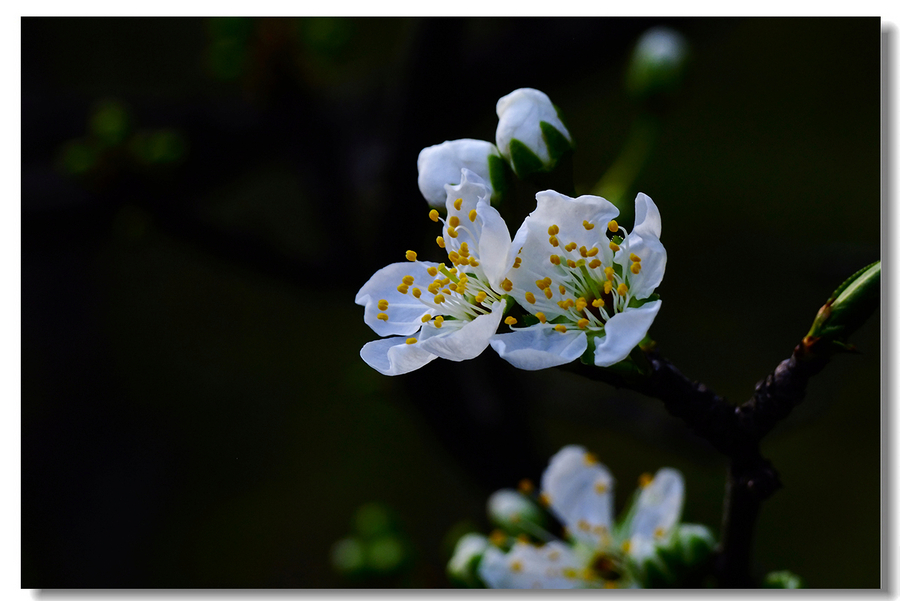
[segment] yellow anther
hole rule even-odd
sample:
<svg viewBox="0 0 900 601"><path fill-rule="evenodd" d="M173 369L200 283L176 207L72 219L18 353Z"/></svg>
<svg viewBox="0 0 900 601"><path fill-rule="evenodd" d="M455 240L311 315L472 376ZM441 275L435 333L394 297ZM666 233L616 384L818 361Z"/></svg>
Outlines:
<svg viewBox="0 0 900 601"><path fill-rule="evenodd" d="M576 311L580 312L584 310L588 303L587 302L583 297L581 297L576 301L575 305Z"/></svg>
<svg viewBox="0 0 900 601"><path fill-rule="evenodd" d="M552 550L554 551L550 551L547 555L547 559L551 561L558 561L561 555L559 551L557 550Z"/></svg>
<svg viewBox="0 0 900 601"><path fill-rule="evenodd" d="M583 245L579 248L579 252L582 257L587 257L588 255L588 249Z"/></svg>
<svg viewBox="0 0 900 601"><path fill-rule="evenodd" d="M476 259L472 258L470 259L469 260L469 265L473 267L477 267L480 264Z"/></svg>
<svg viewBox="0 0 900 601"><path fill-rule="evenodd" d="M545 277L543 280L546 285L549 286L552 284L552 279L549 277Z"/></svg>
<svg viewBox="0 0 900 601"><path fill-rule="evenodd" d="M515 572L519 572L522 570L522 566L521 562L516 560L517 561L512 561L509 565L509 567L510 571Z"/></svg>
<svg viewBox="0 0 900 601"><path fill-rule="evenodd" d="M525 298L529 303L534 304L536 301L535 297L533 293L529 291L528 290L525 294Z"/></svg>
<svg viewBox="0 0 900 601"><path fill-rule="evenodd" d="M570 252L574 250L577 246L576 242L571 242L565 245L565 247L566 251Z"/></svg>
<svg viewBox="0 0 900 601"><path fill-rule="evenodd" d="M558 286L559 292L561 295L565 295L566 294L566 290L564 286L564 285L561 284Z"/></svg>
<svg viewBox="0 0 900 601"><path fill-rule="evenodd" d="M463 242L460 244L459 253L461 255L467 257L469 256L469 251L468 247L467 242Z"/></svg>
<svg viewBox="0 0 900 601"><path fill-rule="evenodd" d="M613 241L610 241L609 246L609 247L613 252L617 252L620 250L620 246Z"/></svg>
<svg viewBox="0 0 900 601"><path fill-rule="evenodd" d="M415 298L420 298L421 294L421 290L417 287L412 289L412 293Z"/></svg>
<svg viewBox="0 0 900 601"><path fill-rule="evenodd" d="M610 580L606 580L608 581L604 581L604 588L607 589L617 589L618 585L616 581Z"/></svg>
<svg viewBox="0 0 900 601"><path fill-rule="evenodd" d="M658 539L659 539L663 538L665 534L665 530L661 527L657 527L654 532L654 537Z"/></svg>
<svg viewBox="0 0 900 601"><path fill-rule="evenodd" d="M405 284L399 284L397 288L398 292L399 292L403 294L407 294L409 290L409 287Z"/></svg>
<svg viewBox="0 0 900 601"><path fill-rule="evenodd" d="M462 255L459 259L459 264L466 266L470 264L470 260L466 257Z"/></svg>
<svg viewBox="0 0 900 601"><path fill-rule="evenodd" d="M589 522L583 519L579 520L578 519L577 525L578 529L584 531L590 531L591 528Z"/></svg>
<svg viewBox="0 0 900 601"><path fill-rule="evenodd" d="M641 257L640 257L633 253L631 253L629 259L633 262L641 262Z"/></svg>
<svg viewBox="0 0 900 601"><path fill-rule="evenodd" d="M474 222L477 218L477 214L476 209L471 209L468 215L470 222Z"/></svg>
<svg viewBox="0 0 900 601"><path fill-rule="evenodd" d="M559 246L559 242L557 238L556 237L551 235L549 238L549 241L552 246L557 247Z"/></svg>
<svg viewBox="0 0 900 601"><path fill-rule="evenodd" d="M618 231L618 225L616 221L615 220L611 220L608 224L608 230L614 233Z"/></svg>
<svg viewBox="0 0 900 601"><path fill-rule="evenodd" d="M521 533L516 536L517 542L523 545L531 545L531 542L526 534ZM521 517L517 514L512 514L509 519L514 523L518 522Z"/></svg>
<svg viewBox="0 0 900 601"><path fill-rule="evenodd" d="M504 323L507 325L511 326L516 324L517 323L517 319L512 316L509 316L505 318Z"/></svg>
<svg viewBox="0 0 900 601"><path fill-rule="evenodd" d="M599 247L594 247L587 251L586 256L589 257L593 257L597 255L599 251Z"/></svg>
<svg viewBox="0 0 900 601"><path fill-rule="evenodd" d="M480 304L484 301L487 295L487 293L483 291L479 291L475 297L475 302Z"/></svg>
<svg viewBox="0 0 900 601"><path fill-rule="evenodd" d="M377 306L380 311L384 311L388 308L389 304L387 300L382 299L378 301Z"/></svg>
<svg viewBox="0 0 900 601"><path fill-rule="evenodd" d="M413 276L407 275L402 278L402 283L407 285L408 286L413 284L414 280Z"/></svg>
<svg viewBox="0 0 900 601"><path fill-rule="evenodd" d="M522 262L520 257L516 257L514 261L513 268L519 268Z"/></svg>
<svg viewBox="0 0 900 601"><path fill-rule="evenodd" d="M576 263L575 261L571 259L567 259L567 264L570 268L574 268L576 267Z"/></svg>
<svg viewBox="0 0 900 601"><path fill-rule="evenodd" d="M606 483L602 482L597 482L594 487L595 492L600 495L604 494L608 491L608 487Z"/></svg>
<svg viewBox="0 0 900 601"><path fill-rule="evenodd" d="M459 198L454 201L453 205L456 210L460 210L463 202L463 198Z"/></svg>
<svg viewBox="0 0 900 601"><path fill-rule="evenodd" d="M585 259L582 258L582 259L577 260L575 263L576 267L581 267L585 265Z"/></svg>
<svg viewBox="0 0 900 601"><path fill-rule="evenodd" d="M545 287L543 290L545 296L548 300L552 298L553 294L552 290L548 287Z"/></svg>
<svg viewBox="0 0 900 601"><path fill-rule="evenodd" d="M583 221L583 226L587 231L591 230L595 227L594 224L590 223L586 220Z"/></svg>
<svg viewBox="0 0 900 601"><path fill-rule="evenodd" d="M561 573L566 578L571 579L575 579L578 577L578 573L576 569L572 568L564 568Z"/></svg>
<svg viewBox="0 0 900 601"><path fill-rule="evenodd" d="M448 222L451 227L454 228L458 227L458 226L460 222L459 218L454 215L449 217Z"/></svg>
<svg viewBox="0 0 900 601"><path fill-rule="evenodd" d="M445 297L441 294L437 294L434 296L434 300L435 304L440 304L444 302L445 301Z"/></svg>
<svg viewBox="0 0 900 601"><path fill-rule="evenodd" d="M566 299L561 301L557 301L557 305L563 310L566 310L568 307Z"/></svg>
<svg viewBox="0 0 900 601"><path fill-rule="evenodd" d="M543 324L547 322L546 315L542 312L537 312L536 314L535 312L535 317Z"/></svg>
<svg viewBox="0 0 900 601"><path fill-rule="evenodd" d="M641 263L633 263L630 268L630 271L635 275L640 273L641 269Z"/></svg>
<svg viewBox="0 0 900 601"><path fill-rule="evenodd" d="M413 337L409 337L411 338L407 338L405 342L408 345L415 344L417 341L417 339Z"/></svg>
<svg viewBox="0 0 900 601"><path fill-rule="evenodd" d="M524 494L530 494L534 489L534 485L532 481L528 478L524 478L519 482L517 487L518 491Z"/></svg>
<svg viewBox="0 0 900 601"><path fill-rule="evenodd" d="M554 255L550 255L549 259L552 264L556 265L560 265L560 258L558 255L552 254Z"/></svg>
<svg viewBox="0 0 900 601"><path fill-rule="evenodd" d="M585 465L590 466L597 465L599 462L599 460L595 453L590 452L586 452L583 458Z"/></svg>
<svg viewBox="0 0 900 601"><path fill-rule="evenodd" d="M605 306L605 303L602 299L598 298L594 299L591 303L593 307L597 308L601 308Z"/></svg>
<svg viewBox="0 0 900 601"><path fill-rule="evenodd" d="M443 237L442 236L438 236L437 235L436 240L437 245L441 248L445 248L445 242Z"/></svg>
<svg viewBox="0 0 900 601"><path fill-rule="evenodd" d="M561 333L565 333L567 330L566 326L561 324L559 324L554 327L554 331L555 330Z"/></svg>
<svg viewBox="0 0 900 601"><path fill-rule="evenodd" d="M423 323L427 323L431 320L432 316L428 314L421 316L421 322Z"/></svg>
<svg viewBox="0 0 900 601"><path fill-rule="evenodd" d="M539 289L544 290L549 285L542 279L534 281L536 285Z"/></svg>
<svg viewBox="0 0 900 601"><path fill-rule="evenodd" d="M627 540L622 543L622 551L627 554L630 550L631 546L631 540Z"/></svg>
<svg viewBox="0 0 900 601"><path fill-rule="evenodd" d="M408 250L405 255L407 260L412 261L416 261L417 257L417 253L415 251L409 250Z"/></svg>
<svg viewBox="0 0 900 601"><path fill-rule="evenodd" d="M455 283L450 283L448 287L449 287L450 290L456 292L458 289L458 285Z"/></svg>
<svg viewBox="0 0 900 601"><path fill-rule="evenodd" d="M454 265L458 263L460 258L460 255L455 251L451 251L448 253L448 257L450 260Z"/></svg>
<svg viewBox="0 0 900 601"><path fill-rule="evenodd" d="M602 284L604 284L604 294L610 294L612 289L612 282L608 281L606 281Z"/></svg>
<svg viewBox="0 0 900 601"><path fill-rule="evenodd" d="M447 295L449 296L451 292L449 289L450 288L445 288L440 291L445 295Z"/></svg>
<svg viewBox="0 0 900 601"><path fill-rule="evenodd" d="M444 321L444 317L440 315L436 317L435 317L434 321L435 325L437 328L441 328Z"/></svg>
<svg viewBox="0 0 900 601"><path fill-rule="evenodd" d="M439 220L439 214L437 210L436 209L432 209L429 213L429 218L434 222L438 222Z"/></svg>
<svg viewBox="0 0 900 601"><path fill-rule="evenodd" d="M628 290L628 286L623 282L618 286L617 290L617 294L620 296L624 296L627 294Z"/></svg>
<svg viewBox="0 0 900 601"><path fill-rule="evenodd" d="M454 226L450 226L452 227L448 227L447 234L452 238L457 238L458 234Z"/></svg>
<svg viewBox="0 0 900 601"><path fill-rule="evenodd" d="M594 259L587 265L591 268L594 269L600 267L602 263L599 259Z"/></svg>
<svg viewBox="0 0 900 601"><path fill-rule="evenodd" d="M388 315L385 313L380 313L376 315L377 319L387 322L388 320Z"/></svg>
<svg viewBox="0 0 900 601"><path fill-rule="evenodd" d="M577 324L580 329L584 329L588 326L590 322L587 318L583 318L577 322Z"/></svg>
<svg viewBox="0 0 900 601"><path fill-rule="evenodd" d="M615 271L613 267L607 267L604 269L604 273L607 279L607 280L612 281L615 279Z"/></svg>
<svg viewBox="0 0 900 601"><path fill-rule="evenodd" d="M639 476L638 483L641 488L644 488L650 484L653 480L653 476L648 473L644 473Z"/></svg>
<svg viewBox="0 0 900 601"><path fill-rule="evenodd" d="M558 225L553 224L555 225L551 225L548 229L548 235L553 236L557 235L560 231Z"/></svg>
<svg viewBox="0 0 900 601"><path fill-rule="evenodd" d="M513 283L508 279L504 279L500 284L501 288L507 292L511 291L513 287Z"/></svg>
<svg viewBox="0 0 900 601"><path fill-rule="evenodd" d="M432 282L432 283L428 285L427 289L429 293L434 294L436 294L439 289L440 286L438 282Z"/></svg>
<svg viewBox="0 0 900 601"><path fill-rule="evenodd" d="M427 273L431 276L433 277L437 275L438 271L436 267L432 266L427 268Z"/></svg>

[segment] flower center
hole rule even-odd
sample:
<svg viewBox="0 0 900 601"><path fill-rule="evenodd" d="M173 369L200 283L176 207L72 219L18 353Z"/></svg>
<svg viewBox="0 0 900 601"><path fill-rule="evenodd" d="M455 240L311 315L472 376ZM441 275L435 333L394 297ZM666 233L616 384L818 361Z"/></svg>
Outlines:
<svg viewBox="0 0 900 601"><path fill-rule="evenodd" d="M501 298L501 293L496 292L489 284L480 263L478 241L482 221L476 210L472 209L468 214L468 224L461 221L457 215L451 215L446 221L433 209L428 216L435 222L440 221L447 226L448 241L441 236L436 237L436 244L447 251L451 267L443 263L427 268L427 273L434 279L430 281L416 281L413 276L406 274L398 284L397 289L401 294L410 294L433 312L425 315L421 319L424 324L433 321L435 327L441 328L445 318L469 321L491 312L491 306ZM418 262L417 253L408 250L405 257L412 262ZM457 199L453 206L459 211L462 199ZM459 241L460 233L466 233L468 241ZM387 311L387 301L381 301L384 305ZM385 313L385 320L390 317Z"/></svg>
<svg viewBox="0 0 900 601"><path fill-rule="evenodd" d="M572 241L564 245L558 237L561 228L554 224L548 228L549 242L552 248L549 260L552 269L551 275L535 281L536 291L525 291L526 308L543 322L542 316L548 311L559 314L581 329L601 330L606 322L616 313L624 311L632 297L630 290L632 278L641 272L641 258L629 251L627 231L612 220L607 225L608 252L599 246L600 240L590 248ZM585 220L582 225L589 232L596 225ZM555 329L565 332L565 325ZM607 257L606 263L599 257Z"/></svg>

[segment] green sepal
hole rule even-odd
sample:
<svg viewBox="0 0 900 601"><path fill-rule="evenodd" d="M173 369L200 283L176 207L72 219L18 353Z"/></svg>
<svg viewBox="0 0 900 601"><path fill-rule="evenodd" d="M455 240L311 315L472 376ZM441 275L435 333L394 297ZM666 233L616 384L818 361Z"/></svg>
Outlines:
<svg viewBox="0 0 900 601"><path fill-rule="evenodd" d="M517 139L510 140L510 156L513 169L520 179L527 179L534 176L539 173L547 171L544 166L540 158L529 148L523 143Z"/></svg>
<svg viewBox="0 0 900 601"><path fill-rule="evenodd" d="M493 192L491 196L491 204L496 205L502 203L509 193L510 185L510 173L511 169L508 163L501 156L495 155L488 155L488 168L490 183Z"/></svg>
<svg viewBox="0 0 900 601"><path fill-rule="evenodd" d="M796 589L805 588L805 583L801 577L787 570L771 572L765 576L762 587L773 589Z"/></svg>
<svg viewBox="0 0 900 601"><path fill-rule="evenodd" d="M645 560L641 566L643 577L642 588L668 588L672 586L674 579L662 561L657 557L651 556Z"/></svg>
<svg viewBox="0 0 900 601"><path fill-rule="evenodd" d="M552 125L542 120L539 124L544 139L547 144L549 154L551 158L551 166L566 154L574 150L572 145L566 137Z"/></svg>
<svg viewBox="0 0 900 601"><path fill-rule="evenodd" d="M658 293L652 293L649 297L642 299L633 298L629 300L628 307L631 308L635 308L640 307L647 303L659 300L660 297ZM642 342L639 346L643 346L643 339Z"/></svg>

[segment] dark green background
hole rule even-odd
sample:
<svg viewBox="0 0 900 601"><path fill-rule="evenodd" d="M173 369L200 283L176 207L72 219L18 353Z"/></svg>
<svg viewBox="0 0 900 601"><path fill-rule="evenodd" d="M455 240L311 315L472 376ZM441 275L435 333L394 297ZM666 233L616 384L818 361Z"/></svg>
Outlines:
<svg viewBox="0 0 900 601"><path fill-rule="evenodd" d="M617 477L620 506L643 472L674 465L687 477L686 519L719 528L725 463L655 401L556 371L524 373L508 367L491 352L465 365L436 361L414 375L384 378L358 359L360 345L374 338L352 298L371 273L413 248L432 253L435 229L416 185L416 156L422 147L461 137L494 140L496 99L518 87L541 88L563 111L576 140L575 173L579 193L588 191L615 159L639 110L623 91L623 75L629 52L639 33L662 21L682 31L693 47L689 77L663 117L660 139L633 190L648 193L660 207L669 264L660 292L665 302L651 333L678 368L735 402L742 401L805 334L819 306L846 276L880 256L879 19L26 19L22 21L22 587L329 587L359 585L445 586L443 536L464 518L487 531L483 505L490 491L539 474L551 455L566 443L581 443L595 451ZM853 337L863 354L837 357L809 386L807 399L762 445L785 486L764 505L757 529L756 570L791 569L815 587L879 587L881 537L880 322L876 315ZM348 533L354 509L373 500L393 507L416 551L408 576L378 583L344 581L328 567L329 546ZM73 166L72 148L91 143L89 119L102 101L121 103L131 120L124 144L111 143L84 166ZM162 130L177 141L171 153L140 161L127 143Z"/></svg>

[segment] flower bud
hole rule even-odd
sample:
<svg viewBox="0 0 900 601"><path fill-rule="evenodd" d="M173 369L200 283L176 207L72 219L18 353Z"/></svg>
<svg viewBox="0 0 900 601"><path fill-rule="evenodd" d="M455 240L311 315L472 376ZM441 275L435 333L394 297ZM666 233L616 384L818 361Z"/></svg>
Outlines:
<svg viewBox="0 0 900 601"><path fill-rule="evenodd" d="M688 53L688 46L683 36L670 28L660 26L648 30L639 38L631 58L626 76L626 87L631 94L638 98L645 98L674 91L681 82Z"/></svg>
<svg viewBox="0 0 900 601"><path fill-rule="evenodd" d="M534 534L536 526L542 530L546 523L546 517L543 510L533 501L524 495L513 489L501 489L492 494L488 499L487 510L489 517L493 523L513 536L520 534Z"/></svg>
<svg viewBox="0 0 900 601"><path fill-rule="evenodd" d="M805 584L802 578L797 575L787 570L783 571L770 572L764 579L763 588L796 589L805 588Z"/></svg>
<svg viewBox="0 0 900 601"><path fill-rule="evenodd" d="M526 178L535 173L550 171L564 154L572 150L572 138L560 117L557 109L546 94L538 90L529 88L520 88L498 100L496 110L499 120L496 135L497 146L502 156L511 161L513 169L520 178Z"/></svg>
<svg viewBox="0 0 900 601"><path fill-rule="evenodd" d="M483 535L476 533L469 533L464 535L458 540L451 558L447 566L447 575L454 584L469 588L479 588L484 586L478 575L478 566L485 551L489 545L488 539Z"/></svg>
<svg viewBox="0 0 900 601"><path fill-rule="evenodd" d="M855 273L838 288L819 311L806 339L821 339L832 340L843 346L847 337L860 327L865 320L877 309L880 299L880 281L881 265L879 260Z"/></svg>
<svg viewBox="0 0 900 601"><path fill-rule="evenodd" d="M459 139L424 148L419 154L417 162L419 189L430 206L444 208L447 195L445 184L456 185L460 183L461 169L466 168L480 176L484 181L501 188L498 176L502 176L502 160L496 147L488 141L469 139ZM489 193L493 191L489 185Z"/></svg>

